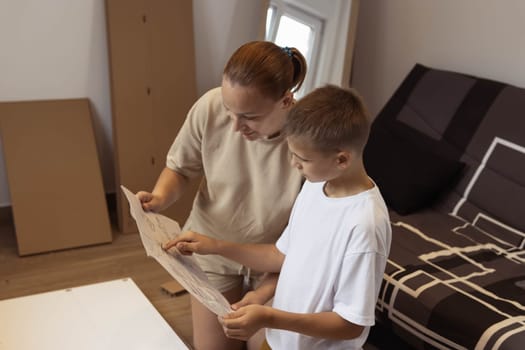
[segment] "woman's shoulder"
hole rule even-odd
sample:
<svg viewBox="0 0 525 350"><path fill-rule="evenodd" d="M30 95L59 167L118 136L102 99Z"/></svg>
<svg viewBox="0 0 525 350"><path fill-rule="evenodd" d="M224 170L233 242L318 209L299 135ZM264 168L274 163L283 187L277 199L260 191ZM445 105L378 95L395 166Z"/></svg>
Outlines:
<svg viewBox="0 0 525 350"><path fill-rule="evenodd" d="M193 119L200 120L207 124L211 122L213 123L219 120L223 120L226 115L226 111L223 104L221 89L222 88L218 87L207 91L196 101L190 111L189 116Z"/></svg>
<svg viewBox="0 0 525 350"><path fill-rule="evenodd" d="M188 122L194 130L198 130L203 136L205 133L207 138L218 134L222 134L225 128L228 129L230 120L222 99L221 87L217 87L207 91L196 101L187 116Z"/></svg>
<svg viewBox="0 0 525 350"><path fill-rule="evenodd" d="M222 107L223 107L221 88L222 87L218 87L211 89L206 92L197 100L197 104L202 105L206 105L213 108Z"/></svg>

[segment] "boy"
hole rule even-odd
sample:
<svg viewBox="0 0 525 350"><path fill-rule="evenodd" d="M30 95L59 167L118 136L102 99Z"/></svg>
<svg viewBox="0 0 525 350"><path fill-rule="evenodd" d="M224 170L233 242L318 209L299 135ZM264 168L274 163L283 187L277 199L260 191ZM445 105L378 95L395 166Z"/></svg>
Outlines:
<svg viewBox="0 0 525 350"><path fill-rule="evenodd" d="M266 337L269 345L273 350L290 349L361 349L374 322L374 310L390 247L391 231L387 209L377 187L366 173L362 160L362 153L368 137L370 122L362 100L352 91L333 86L326 86L315 90L296 103L288 115L284 128L291 155L291 163L307 179L295 202L287 227L276 244L239 244L213 239L194 232L187 232L165 245L166 250L175 246L184 254L218 254L236 261L255 270L280 274L276 286L272 277L232 307L235 311L221 319L227 337L247 339L260 328L267 328ZM274 295L273 307L262 305Z"/></svg>

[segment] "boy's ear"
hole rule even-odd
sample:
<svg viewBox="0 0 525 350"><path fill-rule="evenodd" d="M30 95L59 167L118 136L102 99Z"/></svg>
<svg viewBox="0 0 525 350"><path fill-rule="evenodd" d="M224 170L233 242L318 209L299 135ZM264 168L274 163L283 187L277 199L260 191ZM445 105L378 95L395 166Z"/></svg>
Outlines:
<svg viewBox="0 0 525 350"><path fill-rule="evenodd" d="M346 151L340 151L337 155L336 159L337 165L339 168L344 169L349 166L352 160L352 155L350 152Z"/></svg>

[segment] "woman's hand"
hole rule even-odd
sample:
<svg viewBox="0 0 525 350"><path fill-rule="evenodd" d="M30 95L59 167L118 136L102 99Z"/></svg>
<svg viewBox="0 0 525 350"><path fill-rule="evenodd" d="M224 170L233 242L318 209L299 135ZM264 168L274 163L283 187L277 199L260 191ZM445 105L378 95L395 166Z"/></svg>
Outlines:
<svg viewBox="0 0 525 350"><path fill-rule="evenodd" d="M136 195L140 202L144 211L158 212L163 209L164 203L164 199L159 196L149 192L143 191L139 191Z"/></svg>
<svg viewBox="0 0 525 350"><path fill-rule="evenodd" d="M144 210L154 212L159 212L163 210L179 199L187 188L189 183L189 179L183 175L169 168L165 167L162 171L152 191L153 192L139 191L136 195L140 201Z"/></svg>
<svg viewBox="0 0 525 350"><path fill-rule="evenodd" d="M186 255L190 255L194 253L203 255L212 254L216 254L218 250L219 242L220 241L192 231L188 231L179 235L175 238L163 244L163 249L168 250L173 247L177 248L181 254Z"/></svg>

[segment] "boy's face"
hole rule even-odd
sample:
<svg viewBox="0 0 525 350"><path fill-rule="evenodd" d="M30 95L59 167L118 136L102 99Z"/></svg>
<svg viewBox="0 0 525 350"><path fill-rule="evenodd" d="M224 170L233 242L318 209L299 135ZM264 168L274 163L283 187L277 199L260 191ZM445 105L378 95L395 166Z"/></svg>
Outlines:
<svg viewBox="0 0 525 350"><path fill-rule="evenodd" d="M242 86L238 84L233 84L225 77L222 83L222 93L224 106L233 122L233 130L241 133L244 138L250 141L276 134L281 130L290 105L293 100L293 96L287 94L282 98L276 101L261 95L255 88L251 87Z"/></svg>
<svg viewBox="0 0 525 350"><path fill-rule="evenodd" d="M320 151L312 147L312 145L302 138L293 136L288 136L287 141L291 156L291 165L299 170L301 173L308 181L313 182L329 181L337 177L341 174L341 166L338 152L334 150L335 151L329 153Z"/></svg>

